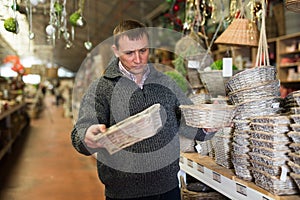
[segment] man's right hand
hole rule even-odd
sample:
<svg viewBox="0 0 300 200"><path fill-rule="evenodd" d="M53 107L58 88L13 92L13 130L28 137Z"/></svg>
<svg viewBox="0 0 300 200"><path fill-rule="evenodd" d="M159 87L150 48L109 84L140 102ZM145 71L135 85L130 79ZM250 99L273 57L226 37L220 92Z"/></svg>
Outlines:
<svg viewBox="0 0 300 200"><path fill-rule="evenodd" d="M104 146L100 143L95 140L96 135L103 133L106 131L106 126L103 124L98 124L96 125L91 125L87 130L84 141L88 147L93 148L104 148Z"/></svg>

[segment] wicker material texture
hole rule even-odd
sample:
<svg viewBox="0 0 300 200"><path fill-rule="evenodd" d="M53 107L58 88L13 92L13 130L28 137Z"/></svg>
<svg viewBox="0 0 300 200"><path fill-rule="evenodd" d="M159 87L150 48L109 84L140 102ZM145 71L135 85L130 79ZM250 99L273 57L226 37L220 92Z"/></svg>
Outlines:
<svg viewBox="0 0 300 200"><path fill-rule="evenodd" d="M295 12L300 13L300 1L298 0L286 0L285 5L288 10Z"/></svg>
<svg viewBox="0 0 300 200"><path fill-rule="evenodd" d="M235 112L235 106L223 104L200 104L198 105L181 105L180 107L183 112L186 122L187 125L199 128L219 128L223 127L230 126Z"/></svg>
<svg viewBox="0 0 300 200"><path fill-rule="evenodd" d="M237 18L232 21L232 22L224 32L216 39L215 43L218 44L236 45L239 46L258 46L258 32L256 24L250 22L250 20L242 18Z"/></svg>

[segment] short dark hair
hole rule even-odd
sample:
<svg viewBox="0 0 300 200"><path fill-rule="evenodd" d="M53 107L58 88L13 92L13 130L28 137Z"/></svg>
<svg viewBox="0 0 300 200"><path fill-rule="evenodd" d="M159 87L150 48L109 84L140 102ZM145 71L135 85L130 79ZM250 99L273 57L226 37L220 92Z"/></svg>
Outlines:
<svg viewBox="0 0 300 200"><path fill-rule="evenodd" d="M115 44L118 49L119 47L119 39L124 36L126 36L131 40L139 39L146 35L149 40L149 36L148 33L144 24L138 21L134 20L123 20L116 26L113 32L114 40L114 46Z"/></svg>

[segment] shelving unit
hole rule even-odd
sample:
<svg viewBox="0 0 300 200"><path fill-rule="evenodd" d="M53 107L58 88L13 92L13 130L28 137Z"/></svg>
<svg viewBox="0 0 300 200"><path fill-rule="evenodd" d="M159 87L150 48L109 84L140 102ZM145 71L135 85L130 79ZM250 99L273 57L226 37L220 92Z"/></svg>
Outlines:
<svg viewBox="0 0 300 200"><path fill-rule="evenodd" d="M294 33L296 34L292 34L279 37L276 40L276 59L278 74L280 80L282 84L290 84L292 83L296 89L300 89L300 33Z"/></svg>
<svg viewBox="0 0 300 200"><path fill-rule="evenodd" d="M300 200L300 195L278 196L274 195L267 191L259 187L252 182L245 181L240 179L236 177L232 170L228 169L216 164L214 160L207 156L202 156L197 153L182 153L180 159L180 166L183 171L197 179L207 185L231 199L238 200L296 200Z"/></svg>
<svg viewBox="0 0 300 200"><path fill-rule="evenodd" d="M21 103L11 107L0 114L0 121L1 125L0 132L0 161L4 155L9 151L12 145L16 139L21 133L28 123L23 113L25 113L26 103Z"/></svg>

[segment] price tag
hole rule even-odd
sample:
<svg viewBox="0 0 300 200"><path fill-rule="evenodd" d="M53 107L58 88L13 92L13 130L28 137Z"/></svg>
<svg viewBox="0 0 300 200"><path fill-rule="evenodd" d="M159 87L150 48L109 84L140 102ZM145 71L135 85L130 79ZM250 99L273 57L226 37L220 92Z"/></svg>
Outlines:
<svg viewBox="0 0 300 200"><path fill-rule="evenodd" d="M213 172L213 180L217 181L217 182L221 183L221 175L215 172Z"/></svg>
<svg viewBox="0 0 300 200"><path fill-rule="evenodd" d="M231 77L233 72L232 71L232 58L223 58L223 71L222 69L223 73L223 77Z"/></svg>
<svg viewBox="0 0 300 200"><path fill-rule="evenodd" d="M247 187L243 185L236 183L236 191L241 194L245 196L247 196Z"/></svg>
<svg viewBox="0 0 300 200"><path fill-rule="evenodd" d="M193 168L193 161L189 159L187 161L187 165L192 168Z"/></svg>
<svg viewBox="0 0 300 200"><path fill-rule="evenodd" d="M197 170L202 173L204 173L204 166L199 164L197 164Z"/></svg>
<svg viewBox="0 0 300 200"><path fill-rule="evenodd" d="M288 170L285 166L281 166L281 171L280 180L285 181L286 181Z"/></svg>
<svg viewBox="0 0 300 200"><path fill-rule="evenodd" d="M198 144L195 146L197 153L201 153L202 149L201 145L199 144Z"/></svg>
<svg viewBox="0 0 300 200"><path fill-rule="evenodd" d="M194 69L198 69L200 65L200 62L198 61L193 60L189 60L188 63L188 68Z"/></svg>

